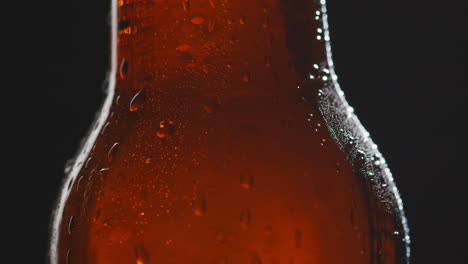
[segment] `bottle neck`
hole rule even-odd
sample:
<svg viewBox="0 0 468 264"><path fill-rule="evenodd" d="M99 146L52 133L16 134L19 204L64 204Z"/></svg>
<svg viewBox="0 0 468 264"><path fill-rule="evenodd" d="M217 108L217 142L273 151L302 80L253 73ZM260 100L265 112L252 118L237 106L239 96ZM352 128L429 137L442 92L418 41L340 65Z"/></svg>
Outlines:
<svg viewBox="0 0 468 264"><path fill-rule="evenodd" d="M317 71L317 64L321 67L327 64L325 43L326 38L322 22L323 17L321 4L310 0L296 1L278 0L262 1L258 0L242 1L218 0L197 1L183 0L149 1L132 0L114 0L117 16L113 29L117 45L115 57L116 63L117 89L140 89L146 86L180 78L188 75L202 79L209 76L211 82L218 76L226 79L225 73L235 74L240 81L247 82L259 76L253 76L254 70L260 67L270 68L279 75L285 72L293 72L298 80L303 79Z"/></svg>

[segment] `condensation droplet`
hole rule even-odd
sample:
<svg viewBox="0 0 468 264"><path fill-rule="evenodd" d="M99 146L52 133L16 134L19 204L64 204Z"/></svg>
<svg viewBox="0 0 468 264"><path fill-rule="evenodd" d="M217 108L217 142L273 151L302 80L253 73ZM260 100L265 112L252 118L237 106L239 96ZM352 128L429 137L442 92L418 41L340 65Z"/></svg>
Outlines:
<svg viewBox="0 0 468 264"><path fill-rule="evenodd" d="M264 229L265 235L269 236L272 235L273 230L271 226L272 225L266 225Z"/></svg>
<svg viewBox="0 0 468 264"><path fill-rule="evenodd" d="M215 8L215 0L208 0L211 7L214 8Z"/></svg>
<svg viewBox="0 0 468 264"><path fill-rule="evenodd" d="M213 18L209 18L207 24L207 28L208 32L213 32L215 28L216 22L216 17L211 17Z"/></svg>
<svg viewBox="0 0 468 264"><path fill-rule="evenodd" d="M342 173L343 170L342 167L341 163L337 162L335 165L336 172L338 173Z"/></svg>
<svg viewBox="0 0 468 264"><path fill-rule="evenodd" d="M240 177L240 184L242 188L247 189L251 189L253 186L254 181L254 177L252 175L242 174Z"/></svg>
<svg viewBox="0 0 468 264"><path fill-rule="evenodd" d="M250 80L250 72L246 71L242 72L242 81L245 82L249 82Z"/></svg>
<svg viewBox="0 0 468 264"><path fill-rule="evenodd" d="M177 52L178 51L187 51L191 48L190 45L186 44L182 44L176 47Z"/></svg>
<svg viewBox="0 0 468 264"><path fill-rule="evenodd" d="M145 95L142 88L142 90L138 91L132 98L129 105L129 110L132 112L134 112L140 109L144 106L146 99Z"/></svg>
<svg viewBox="0 0 468 264"><path fill-rule="evenodd" d="M89 168L92 160L92 157L89 157L86 162L84 166L84 168Z"/></svg>
<svg viewBox="0 0 468 264"><path fill-rule="evenodd" d="M159 125L156 135L159 138L165 138L174 134L175 130L175 127L174 122L168 119L165 120L159 123Z"/></svg>
<svg viewBox="0 0 468 264"><path fill-rule="evenodd" d="M127 76L128 72L128 63L126 59L124 58L123 58L120 65L119 70L120 79L121 78L123 79Z"/></svg>
<svg viewBox="0 0 468 264"><path fill-rule="evenodd" d="M106 125L105 123L101 130L100 135L106 134L105 133L106 131L109 126L110 122L106 122Z"/></svg>
<svg viewBox="0 0 468 264"><path fill-rule="evenodd" d="M67 160L64 167L64 171L65 175L69 174L73 167L75 160L72 158Z"/></svg>
<svg viewBox="0 0 468 264"><path fill-rule="evenodd" d="M266 68L270 68L271 66L271 58L270 56L266 56L264 59L264 64Z"/></svg>
<svg viewBox="0 0 468 264"><path fill-rule="evenodd" d="M150 257L149 253L146 248L142 245L137 245L134 250L136 259L136 264L148 264L150 259Z"/></svg>
<svg viewBox="0 0 468 264"><path fill-rule="evenodd" d="M71 256L72 252L71 249L68 249L66 255L66 264L71 264Z"/></svg>
<svg viewBox="0 0 468 264"><path fill-rule="evenodd" d="M246 230L249 228L251 221L252 216L251 215L251 211L249 209L245 209L241 211L240 216L240 224L243 229Z"/></svg>
<svg viewBox="0 0 468 264"><path fill-rule="evenodd" d="M296 229L294 232L294 236L295 246L297 248L301 248L302 246L302 231L300 229Z"/></svg>
<svg viewBox="0 0 468 264"><path fill-rule="evenodd" d="M74 216L71 216L68 224L68 233L70 236L74 228Z"/></svg>
<svg viewBox="0 0 468 264"><path fill-rule="evenodd" d="M257 253L258 252L252 251L251 253L250 251L249 264L262 264L262 262L260 258Z"/></svg>
<svg viewBox="0 0 468 264"><path fill-rule="evenodd" d="M197 198L194 200L193 207L193 212L195 216L204 216L206 213L206 200L203 195L201 195L199 194Z"/></svg>
<svg viewBox="0 0 468 264"><path fill-rule="evenodd" d="M241 16L240 21L239 19L239 23L243 25L246 24L246 16Z"/></svg>
<svg viewBox="0 0 468 264"><path fill-rule="evenodd" d="M118 144L117 142L113 144L109 150L107 155L108 161L112 161L116 154L119 146L119 142Z"/></svg>
<svg viewBox="0 0 468 264"><path fill-rule="evenodd" d="M191 19L191 23L196 24L194 25L198 25L204 23L205 19L202 17L194 17Z"/></svg>
<svg viewBox="0 0 468 264"><path fill-rule="evenodd" d="M188 12L190 9L190 0L181 0L182 7L185 12Z"/></svg>
<svg viewBox="0 0 468 264"><path fill-rule="evenodd" d="M226 240L226 235L223 233L225 232L219 231L217 232L215 237L218 242L218 243L222 244L226 243L227 239Z"/></svg>
<svg viewBox="0 0 468 264"><path fill-rule="evenodd" d="M326 144L326 139L321 139L320 144L321 146L325 146Z"/></svg>

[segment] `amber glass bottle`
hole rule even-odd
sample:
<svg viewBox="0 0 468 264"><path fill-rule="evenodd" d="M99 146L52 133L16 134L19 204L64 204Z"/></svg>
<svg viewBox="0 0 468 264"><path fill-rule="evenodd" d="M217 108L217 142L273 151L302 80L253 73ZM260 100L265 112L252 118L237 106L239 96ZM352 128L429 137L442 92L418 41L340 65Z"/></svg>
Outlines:
<svg viewBox="0 0 468 264"><path fill-rule="evenodd" d="M408 232L400 198L384 160L345 100L337 84L330 53L325 1L299 0L112 0L112 51L108 95L97 119L67 174L54 216L50 255L51 264L185 264L189 263L310 264L405 264L409 262Z"/></svg>

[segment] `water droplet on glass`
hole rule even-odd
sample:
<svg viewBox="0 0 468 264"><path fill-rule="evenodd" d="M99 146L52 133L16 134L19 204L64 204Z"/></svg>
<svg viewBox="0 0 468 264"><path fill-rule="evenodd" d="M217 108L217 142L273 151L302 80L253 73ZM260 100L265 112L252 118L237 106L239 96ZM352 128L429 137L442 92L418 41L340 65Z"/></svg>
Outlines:
<svg viewBox="0 0 468 264"><path fill-rule="evenodd" d="M124 58L123 58L120 65L119 72L120 78L124 79L127 76L128 72L128 63L126 59Z"/></svg>
<svg viewBox="0 0 468 264"><path fill-rule="evenodd" d="M250 253L249 262L249 264L262 264L262 262L260 258L257 253L257 252L254 251Z"/></svg>
<svg viewBox="0 0 468 264"><path fill-rule="evenodd" d="M326 144L326 139L321 139L320 144L321 146L325 146Z"/></svg>
<svg viewBox="0 0 468 264"><path fill-rule="evenodd" d="M206 20L202 17L193 17L191 20L192 23L197 25L201 24Z"/></svg>
<svg viewBox="0 0 468 264"><path fill-rule="evenodd" d="M190 45L186 44L182 44L176 47L177 52L178 51L187 51L191 48Z"/></svg>
<svg viewBox="0 0 468 264"><path fill-rule="evenodd" d="M209 3L212 8L215 8L215 0L209 0Z"/></svg>
<svg viewBox="0 0 468 264"><path fill-rule="evenodd" d="M112 160L115 156L119 146L119 143L115 142L117 143L114 143L111 147L108 152L107 159L108 157L108 161L112 161Z"/></svg>
<svg viewBox="0 0 468 264"><path fill-rule="evenodd" d="M296 229L294 232L295 247L297 248L301 248L302 246L302 231L300 229Z"/></svg>
<svg viewBox="0 0 468 264"><path fill-rule="evenodd" d="M217 232L215 237L218 242L218 243L223 244L227 241L226 237L224 233L225 232L219 231Z"/></svg>
<svg viewBox="0 0 468 264"><path fill-rule="evenodd" d="M68 159L65 164L64 169L64 171L65 175L69 174L73 167L75 159L74 161L73 157L72 159Z"/></svg>
<svg viewBox="0 0 468 264"><path fill-rule="evenodd" d="M342 171L342 166L338 161L335 165L335 168L337 173L341 173L343 170Z"/></svg>
<svg viewBox="0 0 468 264"><path fill-rule="evenodd" d="M148 264L150 259L150 257L149 253L146 248L142 245L139 245L135 247L134 251L136 259L136 264Z"/></svg>
<svg viewBox="0 0 468 264"><path fill-rule="evenodd" d="M68 228L68 233L70 236L72 232L74 227L74 216L71 216L69 221Z"/></svg>
<svg viewBox="0 0 468 264"><path fill-rule="evenodd" d="M273 230L271 226L270 225L266 225L264 229L265 235L270 236L272 234Z"/></svg>
<svg viewBox="0 0 468 264"><path fill-rule="evenodd" d="M159 125L156 135L159 138L165 138L174 134L175 130L175 127L174 122L168 119L165 120L159 123Z"/></svg>
<svg viewBox="0 0 468 264"><path fill-rule="evenodd" d="M143 89L139 91L132 97L132 98L129 105L129 110L132 112L134 112L142 108L143 108L144 104L146 100L145 93L144 95Z"/></svg>
<svg viewBox="0 0 468 264"><path fill-rule="evenodd" d="M72 252L71 249L68 249L66 255L66 264L71 264L71 256Z"/></svg>
<svg viewBox="0 0 468 264"><path fill-rule="evenodd" d="M251 213L249 209L245 209L241 211L240 216L240 224L243 229L246 230L249 228L251 221Z"/></svg>
<svg viewBox="0 0 468 264"><path fill-rule="evenodd" d="M181 0L182 7L185 12L188 12L190 8L190 1L188 0Z"/></svg>
<svg viewBox="0 0 468 264"><path fill-rule="evenodd" d="M264 60L264 64L266 68L270 68L271 66L271 58L270 56L266 56Z"/></svg>
<svg viewBox="0 0 468 264"><path fill-rule="evenodd" d="M84 168L89 168L92 160L92 157L91 157L89 158L88 158L84 166Z"/></svg>
<svg viewBox="0 0 468 264"><path fill-rule="evenodd" d="M246 71L242 72L242 81L245 82L249 82L250 80L250 72Z"/></svg>
<svg viewBox="0 0 468 264"><path fill-rule="evenodd" d="M193 212L195 216L204 216L206 213L206 200L202 195L198 195L198 197L194 200L193 207Z"/></svg>
<svg viewBox="0 0 468 264"><path fill-rule="evenodd" d="M240 184L242 188L247 189L251 189L253 185L254 181L254 177L252 175L242 174L240 177Z"/></svg>
<svg viewBox="0 0 468 264"><path fill-rule="evenodd" d="M243 25L246 24L246 16L241 16L240 21L239 19L239 23Z"/></svg>

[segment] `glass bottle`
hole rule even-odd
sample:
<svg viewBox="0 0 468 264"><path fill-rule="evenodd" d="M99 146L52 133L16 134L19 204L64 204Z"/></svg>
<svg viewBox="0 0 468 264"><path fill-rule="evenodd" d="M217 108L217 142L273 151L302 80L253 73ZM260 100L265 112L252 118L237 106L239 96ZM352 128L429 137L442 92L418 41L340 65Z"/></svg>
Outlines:
<svg viewBox="0 0 468 264"><path fill-rule="evenodd" d="M312 263L328 264L409 263L409 236L401 200L385 161L347 103L338 85L331 58L325 1L303 0L112 0L111 68L108 80L108 94L96 120L72 164L67 169L67 174L54 216L50 255L51 264L246 263L253 264Z"/></svg>

